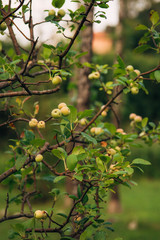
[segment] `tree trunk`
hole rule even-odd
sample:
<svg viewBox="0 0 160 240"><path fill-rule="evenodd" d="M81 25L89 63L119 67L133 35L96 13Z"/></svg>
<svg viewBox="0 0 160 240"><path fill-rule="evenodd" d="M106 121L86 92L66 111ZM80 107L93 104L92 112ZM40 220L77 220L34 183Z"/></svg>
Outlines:
<svg viewBox="0 0 160 240"><path fill-rule="evenodd" d="M118 55L122 56L123 54L123 19L125 18L126 14L126 6L124 0L119 0L120 9L119 16L119 23L116 28L116 33L117 39L115 45L115 50ZM110 200L108 204L108 212L110 213L114 213L121 212L122 210L120 198L119 188L120 187L116 186L114 188L115 193L111 192ZM121 112L120 111L121 108L120 103L118 104L113 106L114 110L112 120L116 127L119 128ZM118 103L119 101L120 102L122 95L118 95L120 96L116 99ZM119 87L115 89L114 94L116 94L120 89Z"/></svg>

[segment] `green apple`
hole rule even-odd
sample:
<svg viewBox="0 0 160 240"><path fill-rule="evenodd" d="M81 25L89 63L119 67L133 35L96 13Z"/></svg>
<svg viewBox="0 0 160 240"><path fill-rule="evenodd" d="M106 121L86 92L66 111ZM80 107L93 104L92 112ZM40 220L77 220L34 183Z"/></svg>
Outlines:
<svg viewBox="0 0 160 240"><path fill-rule="evenodd" d="M63 9L59 9L58 12L58 17L63 18L64 17L66 13Z"/></svg>
<svg viewBox="0 0 160 240"><path fill-rule="evenodd" d="M62 115L67 116L70 114L70 109L66 106L67 107L62 107L60 111L61 111Z"/></svg>
<svg viewBox="0 0 160 240"><path fill-rule="evenodd" d="M62 82L62 78L60 76L56 76L52 78L51 78L53 86L54 85L58 85Z"/></svg>
<svg viewBox="0 0 160 240"><path fill-rule="evenodd" d="M95 79L99 79L100 78L100 74L97 70L97 72L92 72L91 75L90 73L88 77L90 80Z"/></svg>
<svg viewBox="0 0 160 240"><path fill-rule="evenodd" d="M137 74L135 75L140 75L142 73L137 69L136 69L133 71Z"/></svg>
<svg viewBox="0 0 160 240"><path fill-rule="evenodd" d="M103 133L103 129L100 127L96 127L95 130L95 135L99 135L99 134Z"/></svg>
<svg viewBox="0 0 160 240"><path fill-rule="evenodd" d="M95 131L96 127L92 127L90 130L91 134L95 134Z"/></svg>
<svg viewBox="0 0 160 240"><path fill-rule="evenodd" d="M116 154L116 150L112 148L109 148L107 151L108 154L112 156Z"/></svg>
<svg viewBox="0 0 160 240"><path fill-rule="evenodd" d="M36 157L35 158L36 163L37 162L41 162L43 159L43 155L39 154L38 153Z"/></svg>
<svg viewBox="0 0 160 240"><path fill-rule="evenodd" d="M37 119L33 118L29 121L29 126L32 127L36 127L38 123Z"/></svg>
<svg viewBox="0 0 160 240"><path fill-rule="evenodd" d="M106 115L107 117L107 112L106 111L102 111L101 116L105 117Z"/></svg>
<svg viewBox="0 0 160 240"><path fill-rule="evenodd" d="M45 122L43 121L39 121L37 125L38 128L45 128Z"/></svg>
<svg viewBox="0 0 160 240"><path fill-rule="evenodd" d="M36 210L34 214L34 217L37 219L43 219L47 218L47 212L43 210Z"/></svg>
<svg viewBox="0 0 160 240"><path fill-rule="evenodd" d="M131 93L134 95L138 94L139 92L139 88L137 87L132 87L131 89Z"/></svg>
<svg viewBox="0 0 160 240"><path fill-rule="evenodd" d="M53 109L51 113L51 115L53 118L57 118L61 117L62 114L60 109Z"/></svg>
<svg viewBox="0 0 160 240"><path fill-rule="evenodd" d="M56 14L55 10L54 9L50 9L52 10L49 10L48 15L51 16L55 16Z"/></svg>
<svg viewBox="0 0 160 240"><path fill-rule="evenodd" d="M58 109L60 109L64 107L67 107L66 103L62 103L64 102L60 103L58 106Z"/></svg>
<svg viewBox="0 0 160 240"><path fill-rule="evenodd" d="M1 31L5 31L7 27L7 26L5 22L2 22L0 25L0 29Z"/></svg>
<svg viewBox="0 0 160 240"><path fill-rule="evenodd" d="M128 65L126 68L126 71L130 72L134 71L134 69L132 65Z"/></svg>
<svg viewBox="0 0 160 240"><path fill-rule="evenodd" d="M83 126L87 124L87 119L86 118L82 118L79 122L81 126L82 125Z"/></svg>

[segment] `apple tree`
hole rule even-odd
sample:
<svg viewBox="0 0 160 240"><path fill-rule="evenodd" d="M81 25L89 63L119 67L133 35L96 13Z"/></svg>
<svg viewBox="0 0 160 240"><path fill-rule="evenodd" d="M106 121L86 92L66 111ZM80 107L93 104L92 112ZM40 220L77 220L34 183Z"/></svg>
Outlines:
<svg viewBox="0 0 160 240"><path fill-rule="evenodd" d="M41 22L33 22L32 0L20 0L14 2L9 0L7 6L0 0L0 34L8 34L11 42L14 53L5 49L3 43L0 47L0 86L1 110L5 110L7 114L7 119L0 123L0 127L8 126L16 135L9 146L11 157L7 162L3 160L6 170L0 174L0 181L2 185L8 188L3 215L0 219L0 223L16 219L24 219L19 223L15 223L8 239L47 239L56 235L60 239L97 239L100 233L105 239L111 224L102 217L102 205L109 191L113 191L114 187L122 184L129 187L135 182L131 180L135 168L141 169L140 165L150 165L149 161L139 158L128 160L131 151L130 147L140 139L146 143L151 144L160 140L160 127L146 117L143 118L135 113L129 115L130 129L117 128L107 120L109 110L117 117L114 106L119 104L117 97L122 94L131 94L135 95L144 90L148 95L148 91L145 87L145 81L160 82L160 66L159 62L154 68L142 73L117 55L117 62L111 67L107 63L100 65L89 62L80 63L79 59L86 53L73 49L76 40L88 21L88 14L96 5L100 8L94 14L94 21L100 23L97 17L105 18L104 8L108 8L108 0L100 1L96 0L70 1L70 6L75 2L79 3L78 8L74 11L70 9L64 10L63 6L66 0L52 0L52 9L44 9L47 17ZM97 109L89 109L78 112L75 106L68 105L64 102L60 102L42 119L38 119L38 114L41 110L41 96L53 94L53 100L67 78L73 77L73 66L79 69L86 67L91 70L88 78L92 85L96 84L99 90L104 92L106 97L106 104ZM135 51L142 52L149 50L154 51L156 55L160 53L160 34L157 29L160 23L159 16L156 11L150 11L150 26L138 25L137 30L145 31ZM61 40L55 45L44 43L39 44L39 38L35 38L35 26L48 22L56 28L55 32L56 36L61 35ZM48 183L52 182L50 190L48 194L52 200L52 205L46 209L34 209L32 200L40 197L40 186L38 182L44 178ZM76 182L77 189L75 194L70 194L60 187L58 183L68 179ZM21 46L15 33L15 28L29 42L26 48ZM39 103L34 103L34 111L27 109L26 103L37 94ZM57 207L59 202L63 205L67 195L72 201L72 205L62 210ZM9 212L13 202L19 204L19 212L11 214ZM17 18L28 28L27 36L16 23ZM101 76L107 76L108 71L112 71L113 79L105 80ZM72 36L67 36L66 27ZM10 198L11 192L15 193L14 197ZM50 137L54 129L54 138ZM20 124L23 123L23 130ZM48 160L49 155L52 161ZM71 147L67 148L70 143Z"/></svg>

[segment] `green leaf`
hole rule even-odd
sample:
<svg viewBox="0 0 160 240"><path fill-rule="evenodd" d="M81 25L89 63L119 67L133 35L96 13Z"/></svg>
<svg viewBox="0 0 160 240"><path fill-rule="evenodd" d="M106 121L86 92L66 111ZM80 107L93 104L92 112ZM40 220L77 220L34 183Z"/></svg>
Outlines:
<svg viewBox="0 0 160 240"><path fill-rule="evenodd" d="M160 82L160 71L155 71L154 74L154 76L157 82Z"/></svg>
<svg viewBox="0 0 160 240"><path fill-rule="evenodd" d="M73 171L75 168L77 164L78 160L76 155L72 154L68 156L66 160L68 169L71 171Z"/></svg>
<svg viewBox="0 0 160 240"><path fill-rule="evenodd" d="M105 168L102 161L98 156L96 159L96 162L99 170L102 172L106 171L105 170Z"/></svg>
<svg viewBox="0 0 160 240"><path fill-rule="evenodd" d="M104 124L104 127L107 128L108 131L113 135L114 135L116 131L116 127L112 124L107 122L107 123Z"/></svg>
<svg viewBox="0 0 160 240"><path fill-rule="evenodd" d="M117 58L117 60L119 64L120 68L125 69L125 65L121 57L118 55Z"/></svg>
<svg viewBox="0 0 160 240"><path fill-rule="evenodd" d="M75 238L69 237L61 237L61 239L59 240L77 240Z"/></svg>
<svg viewBox="0 0 160 240"><path fill-rule="evenodd" d="M21 167L22 167L25 162L27 158L27 156L19 156L16 160L15 166L18 171Z"/></svg>
<svg viewBox="0 0 160 240"><path fill-rule="evenodd" d="M56 177L53 181L55 183L60 182L58 181L65 180L63 179L67 176L60 176Z"/></svg>
<svg viewBox="0 0 160 240"><path fill-rule="evenodd" d="M99 5L98 3L98 7L103 8L108 8L110 6L108 4L104 3L100 3Z"/></svg>
<svg viewBox="0 0 160 240"><path fill-rule="evenodd" d="M157 11L151 10L150 13L150 21L151 21L153 25L157 24L159 20L159 15Z"/></svg>
<svg viewBox="0 0 160 240"><path fill-rule="evenodd" d="M30 142L35 139L35 136L33 132L29 130L24 129L26 130L24 130L25 135L25 139L29 142Z"/></svg>
<svg viewBox="0 0 160 240"><path fill-rule="evenodd" d="M65 2L65 0L52 0L52 5L56 8L61 8Z"/></svg>
<svg viewBox="0 0 160 240"><path fill-rule="evenodd" d="M83 180L83 176L81 175L74 175L74 178L81 182Z"/></svg>
<svg viewBox="0 0 160 240"><path fill-rule="evenodd" d="M70 113L67 118L70 122L71 123L73 123L77 118L77 109L76 108L72 106L68 106L70 110Z"/></svg>
<svg viewBox="0 0 160 240"><path fill-rule="evenodd" d="M53 155L60 159L65 160L65 159L67 155L67 154L64 149L62 151L62 148L56 148L58 149L54 149L51 151Z"/></svg>
<svg viewBox="0 0 160 240"><path fill-rule="evenodd" d="M83 118L90 117L93 115L93 111L95 110L91 109L89 110L84 110L83 112L79 112L78 115L79 120Z"/></svg>
<svg viewBox="0 0 160 240"><path fill-rule="evenodd" d="M46 140L42 139L38 138L39 139L35 139L31 141L31 144L36 147L42 147L44 145L45 141Z"/></svg>
<svg viewBox="0 0 160 240"><path fill-rule="evenodd" d="M141 53L151 48L150 45L144 44L146 45L141 45L134 49L134 52L139 53Z"/></svg>
<svg viewBox="0 0 160 240"><path fill-rule="evenodd" d="M148 118L147 117L143 119L141 123L143 128L146 127L146 126L148 122Z"/></svg>
<svg viewBox="0 0 160 240"><path fill-rule="evenodd" d="M83 132L81 132L81 135L85 138L90 142L91 142L96 145L97 143L96 139L95 139L89 135Z"/></svg>
<svg viewBox="0 0 160 240"><path fill-rule="evenodd" d="M73 195L69 195L69 199L70 198L74 200L78 200L77 196Z"/></svg>
<svg viewBox="0 0 160 240"><path fill-rule="evenodd" d="M61 213L56 214L65 218L69 217L66 215L67 214Z"/></svg>
<svg viewBox="0 0 160 240"><path fill-rule="evenodd" d="M142 24L139 24L136 28L136 30L147 30L148 28L148 27Z"/></svg>
<svg viewBox="0 0 160 240"><path fill-rule="evenodd" d="M150 165L152 164L148 161L140 158L137 158L133 160L132 163L133 164L139 164L146 165Z"/></svg>

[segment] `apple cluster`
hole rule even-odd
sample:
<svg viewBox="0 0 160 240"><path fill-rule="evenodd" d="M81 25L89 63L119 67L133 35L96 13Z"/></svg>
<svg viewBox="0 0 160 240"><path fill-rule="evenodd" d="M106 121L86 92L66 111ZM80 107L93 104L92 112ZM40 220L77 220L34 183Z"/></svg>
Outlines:
<svg viewBox="0 0 160 240"><path fill-rule="evenodd" d="M138 85L140 85L137 83L143 79L143 77L139 75L142 73L137 69L133 69L135 68L131 65L128 65L126 68L127 73L128 75L132 73L135 73L137 77L136 76L137 80L136 78L137 81L133 81L131 78L130 83L130 85L129 83L131 93L134 95L138 94L139 93L139 89Z"/></svg>
<svg viewBox="0 0 160 240"><path fill-rule="evenodd" d="M36 120L38 119L32 118L29 122L29 126L32 128L37 127L42 129L45 128L45 122L41 120L41 121Z"/></svg>
<svg viewBox="0 0 160 240"><path fill-rule="evenodd" d="M138 115L134 114L136 113L132 113L129 115L129 119L133 121L130 122L130 126L133 127L134 127L136 123L138 123L142 122L142 117Z"/></svg>
<svg viewBox="0 0 160 240"><path fill-rule="evenodd" d="M54 9L52 9L48 11L48 16L52 16L53 17L55 21L59 21L64 17L66 13L65 10L61 9L58 10L57 15L56 12Z"/></svg>
<svg viewBox="0 0 160 240"><path fill-rule="evenodd" d="M99 135L103 133L105 131L100 127L92 127L90 130L91 134L95 135Z"/></svg>
<svg viewBox="0 0 160 240"><path fill-rule="evenodd" d="M60 103L58 106L58 108L52 110L51 115L52 117L56 119L61 117L63 115L64 116L68 116L70 114L70 110L66 104L67 103Z"/></svg>

